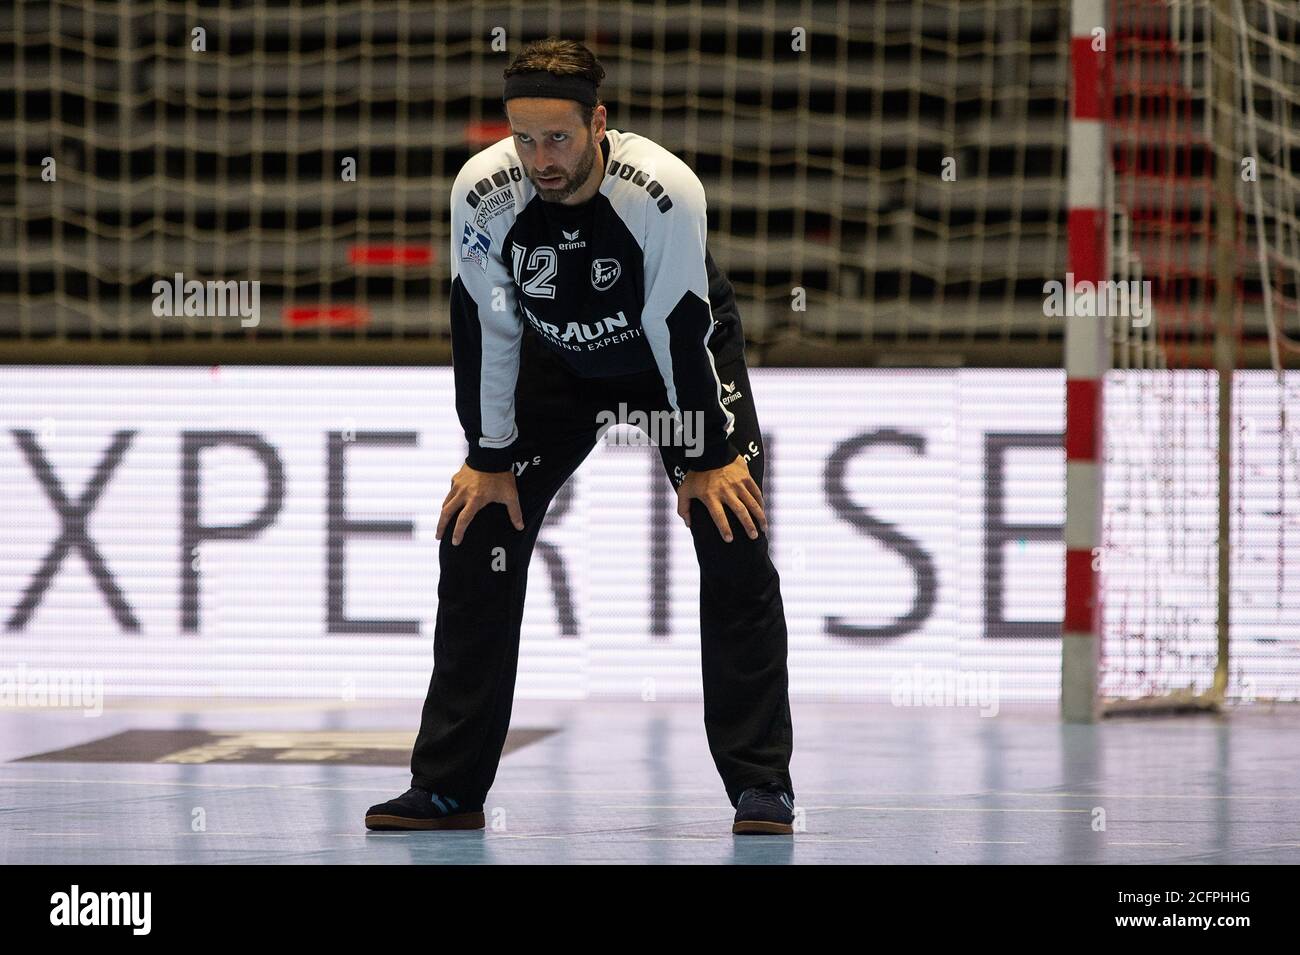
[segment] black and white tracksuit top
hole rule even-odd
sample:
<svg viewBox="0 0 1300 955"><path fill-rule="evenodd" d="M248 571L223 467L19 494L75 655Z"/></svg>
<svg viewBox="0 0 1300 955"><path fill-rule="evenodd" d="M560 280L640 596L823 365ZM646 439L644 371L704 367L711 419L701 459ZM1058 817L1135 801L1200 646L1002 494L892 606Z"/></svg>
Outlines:
<svg viewBox="0 0 1300 955"><path fill-rule="evenodd" d="M480 471L509 470L518 433L515 421L515 392L525 328L582 378L598 378L655 371L662 377L672 411L702 413L703 453L694 460L696 470L724 466L736 457L727 441L735 420L723 404L715 362L743 356L744 342L733 287L708 254L705 192L694 171L668 150L641 135L609 129L600 145L606 173L597 195L577 207L544 201L525 174L510 136L473 155L458 174L451 195L451 325L457 412L469 446L467 464Z"/></svg>

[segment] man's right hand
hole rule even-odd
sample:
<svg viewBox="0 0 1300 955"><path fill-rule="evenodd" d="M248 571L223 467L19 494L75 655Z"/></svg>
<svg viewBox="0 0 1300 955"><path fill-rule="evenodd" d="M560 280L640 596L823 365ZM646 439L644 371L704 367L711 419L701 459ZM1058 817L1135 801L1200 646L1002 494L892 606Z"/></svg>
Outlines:
<svg viewBox="0 0 1300 955"><path fill-rule="evenodd" d="M453 529L452 544L457 546L462 542L465 531L476 514L486 505L496 502L505 504L512 522L517 530L523 530L524 524L513 470L498 472L480 472L464 464L452 479L451 488L443 503L436 534L436 539L441 540L447 526L458 510L460 514Z"/></svg>

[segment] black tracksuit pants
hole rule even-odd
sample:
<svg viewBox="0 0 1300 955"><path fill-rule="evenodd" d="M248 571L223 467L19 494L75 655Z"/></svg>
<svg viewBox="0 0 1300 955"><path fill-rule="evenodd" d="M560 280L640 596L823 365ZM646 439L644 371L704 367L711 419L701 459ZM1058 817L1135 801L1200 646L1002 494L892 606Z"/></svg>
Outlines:
<svg viewBox="0 0 1300 955"><path fill-rule="evenodd" d="M632 410L655 411L669 408L662 380L654 373L595 379L575 377L525 330L516 395L516 420L520 436L516 460L530 462L516 478L525 529L515 530L502 503L489 504L473 518L460 545L451 545L454 518L441 539L433 672L412 757L413 784L470 805L481 805L494 779L510 721L529 562L549 503L598 441L599 411L617 412L622 401ZM733 540L727 544L699 499L691 501L691 531L700 568L700 626L705 728L710 750L733 807L745 787L778 780L794 795L789 773L793 734L788 699L787 634L778 575L769 557L766 533L752 540L728 508ZM726 405L736 418L731 445L746 456L752 477L762 488L765 457L743 355L716 365L718 375L740 395ZM691 461L682 447L659 447L665 469L675 488Z"/></svg>

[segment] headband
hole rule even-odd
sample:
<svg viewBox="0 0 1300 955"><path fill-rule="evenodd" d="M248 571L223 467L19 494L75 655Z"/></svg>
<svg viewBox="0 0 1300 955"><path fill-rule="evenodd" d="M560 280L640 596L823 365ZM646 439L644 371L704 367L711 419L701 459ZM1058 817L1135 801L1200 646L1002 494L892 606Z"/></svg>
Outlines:
<svg viewBox="0 0 1300 955"><path fill-rule="evenodd" d="M597 100L596 85L586 78L576 75L559 76L543 70L511 75L505 79L503 101L519 97L557 98L574 100L585 106L596 106Z"/></svg>

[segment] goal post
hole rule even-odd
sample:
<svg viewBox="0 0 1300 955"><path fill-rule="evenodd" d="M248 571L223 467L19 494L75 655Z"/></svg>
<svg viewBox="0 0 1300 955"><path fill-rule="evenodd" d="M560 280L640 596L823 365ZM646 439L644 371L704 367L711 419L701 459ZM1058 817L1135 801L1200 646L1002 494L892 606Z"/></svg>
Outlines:
<svg viewBox="0 0 1300 955"><path fill-rule="evenodd" d="M1287 328L1297 315L1300 244L1296 198L1300 193L1300 7L1278 0L1073 0L1069 264L1075 275L1143 287L1149 299L1140 321L1128 313L1072 322L1066 329L1066 567L1061 710L1066 721L1090 721L1113 713L1216 710L1257 697L1254 686L1281 672L1275 650L1294 638L1298 603L1288 595L1300 469L1287 404L1296 398L1285 368L1286 355L1300 350ZM1239 371L1246 340L1267 343L1273 371Z"/></svg>
<svg viewBox="0 0 1300 955"><path fill-rule="evenodd" d="M1069 721L1091 721L1097 714L1102 619L1097 556L1102 531L1103 427L1103 377L1110 363L1109 347L1101 321L1072 321L1066 326L1064 356L1066 376L1065 441L1066 462L1065 569L1065 601L1062 630L1062 715ZM1107 0L1073 0L1071 12L1070 109L1068 180L1068 270L1077 282L1101 282L1109 273L1107 187L1109 168L1109 88L1105 40Z"/></svg>

